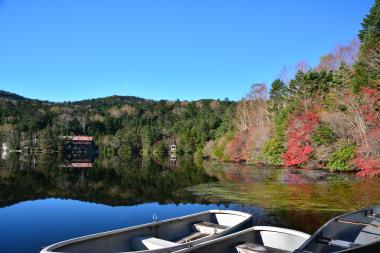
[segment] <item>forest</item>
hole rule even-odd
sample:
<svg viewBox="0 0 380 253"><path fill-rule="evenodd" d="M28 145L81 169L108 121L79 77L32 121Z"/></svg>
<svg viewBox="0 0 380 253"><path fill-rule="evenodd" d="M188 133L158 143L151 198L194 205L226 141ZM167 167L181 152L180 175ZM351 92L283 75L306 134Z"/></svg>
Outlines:
<svg viewBox="0 0 380 253"><path fill-rule="evenodd" d="M119 156L130 156L138 154L146 156L154 154L159 156L165 154L169 145L177 144L179 153L186 153L193 154L201 152L202 148L208 140L221 136L232 129L232 117L236 102L214 100L186 101L155 101L132 97L115 96L76 102L55 103L28 99L2 91L0 95L0 114L1 124L0 131L2 140L10 143L13 148L20 148L20 142L30 140L36 132L41 146L51 145L59 142L58 137L64 135L89 135L94 136L101 155L106 157Z"/></svg>
<svg viewBox="0 0 380 253"><path fill-rule="evenodd" d="M4 91L0 91L0 142L9 142L12 148L19 149L23 143L32 140L33 136L38 136L40 146L58 150L61 135L89 135L94 136L101 157L131 157L136 155L162 157L166 156L169 145L176 144L178 154L188 154L197 159L207 158L231 162L260 163L274 165L319 168L335 171L355 171L361 176L380 176L380 0L376 0L368 15L363 19L362 28L358 34L358 39L354 39L346 45L339 45L329 53L320 57L320 62L315 66L310 66L305 62L298 63L292 71L286 65L270 86L263 83L253 84L244 98L239 101L220 100L176 101L163 100L157 101L127 96L116 96L72 102L57 103L30 99Z"/></svg>

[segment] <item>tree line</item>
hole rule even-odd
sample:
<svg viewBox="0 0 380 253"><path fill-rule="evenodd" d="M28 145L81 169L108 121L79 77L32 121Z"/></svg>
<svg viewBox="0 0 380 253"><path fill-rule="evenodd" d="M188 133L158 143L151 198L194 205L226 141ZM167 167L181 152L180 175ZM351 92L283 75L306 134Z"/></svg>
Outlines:
<svg viewBox="0 0 380 253"><path fill-rule="evenodd" d="M368 15L364 19L358 35L359 40L355 39L347 45L339 45L331 52L321 57L318 66L311 67L305 62L297 63L294 77L289 80L289 67L284 67L278 79L273 82L269 91L264 83L254 84L247 95L236 105L235 128L224 136L208 142L205 147L204 152L217 159L241 162L259 162L276 165L318 168L325 168L336 171L344 171L355 170L362 176L373 176L380 175L380 91L380 1L376 0Z"/></svg>
<svg viewBox="0 0 380 253"><path fill-rule="evenodd" d="M228 100L170 101L166 100L155 101L135 97L117 96L73 102L55 103L29 99L0 90L0 141L9 142L12 148L17 149L21 148L22 143L32 143L36 135L40 147L53 149L60 144L59 136L68 135L89 135L94 136L101 155L107 157L111 157L117 155L127 157L140 154L145 156L154 155L163 156L168 150L169 145L177 144L179 153L200 155L203 147L207 141L222 135L229 131L232 127L232 119L236 103Z"/></svg>

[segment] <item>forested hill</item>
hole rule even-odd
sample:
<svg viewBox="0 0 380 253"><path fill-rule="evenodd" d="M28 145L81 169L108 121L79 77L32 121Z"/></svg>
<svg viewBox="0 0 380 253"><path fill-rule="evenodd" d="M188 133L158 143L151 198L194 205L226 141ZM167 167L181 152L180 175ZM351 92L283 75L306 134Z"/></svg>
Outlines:
<svg viewBox="0 0 380 253"><path fill-rule="evenodd" d="M164 100L156 101L130 96L115 96L71 102L57 103L26 98L6 91L0 91L0 140L11 142L14 147L19 147L19 141L30 139L33 134L37 134L42 139L52 139L60 135L78 135L82 134L95 136L98 145L102 154L110 156L115 155L139 153L148 154L165 152L167 145L178 143L181 152L194 153L202 148L208 140L221 136L231 130L235 102L205 99L196 101L172 101Z"/></svg>
<svg viewBox="0 0 380 253"><path fill-rule="evenodd" d="M28 101L32 101L36 103L59 104L72 104L85 105L92 106L94 105L107 103L114 104L129 102L133 103L134 102L138 103L141 102L154 102L154 100L145 99L133 96L117 96L117 95L101 98L88 99L77 101L57 102L59 103L44 100L34 99L27 98L17 94L3 90L0 90L0 98L2 99L11 100L15 100L22 101L20 100Z"/></svg>
<svg viewBox="0 0 380 253"><path fill-rule="evenodd" d="M3 99L9 99L13 100L11 99L18 100L23 100L27 99L23 97L14 93L9 92L2 90L0 90L0 98Z"/></svg>

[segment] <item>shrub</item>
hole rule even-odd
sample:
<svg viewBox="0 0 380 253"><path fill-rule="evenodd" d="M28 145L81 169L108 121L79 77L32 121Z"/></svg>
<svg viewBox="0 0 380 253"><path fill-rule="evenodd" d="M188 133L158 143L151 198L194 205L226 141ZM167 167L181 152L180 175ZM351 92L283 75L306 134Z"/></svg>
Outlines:
<svg viewBox="0 0 380 253"><path fill-rule="evenodd" d="M355 153L354 154L355 146L351 145L346 145L341 147L333 153L330 156L328 161L327 166L330 170L337 171L346 171L350 169L351 168L351 164L349 162L354 159Z"/></svg>
<svg viewBox="0 0 380 253"><path fill-rule="evenodd" d="M211 147L211 151L210 152L212 157L217 159L220 160L227 161L231 159L226 149L226 145L233 139L235 135L235 131L228 131L226 135L216 140L214 145Z"/></svg>
<svg viewBox="0 0 380 253"><path fill-rule="evenodd" d="M225 145L224 143L220 145L216 145L214 149L213 149L211 153L212 153L213 156L220 160L224 160L225 156L224 149Z"/></svg>
<svg viewBox="0 0 380 253"><path fill-rule="evenodd" d="M315 112L308 112L301 114L292 114L289 120L287 135L287 150L283 156L285 166L299 166L309 160L309 158L313 151L310 140L311 138L311 134L316 126L319 122L319 118Z"/></svg>
<svg viewBox="0 0 380 253"><path fill-rule="evenodd" d="M266 159L272 164L276 165L280 165L283 163L282 159L282 155L285 151L285 146L284 148L283 142L278 139L274 138L272 138L265 143L263 149L263 155L264 153Z"/></svg>
<svg viewBox="0 0 380 253"><path fill-rule="evenodd" d="M250 157L250 152L253 148L253 136L252 131L251 131L247 129L242 131L237 132L232 140L228 143L227 144L225 148L227 153L228 153L232 161L238 162L243 161L248 161Z"/></svg>
<svg viewBox="0 0 380 253"><path fill-rule="evenodd" d="M364 157L360 156L362 157L357 157L354 161L354 163L357 167L361 169L361 171L357 174L360 176L366 176L371 177L380 176L380 160L378 156L376 157L370 157L372 156L366 157Z"/></svg>
<svg viewBox="0 0 380 253"><path fill-rule="evenodd" d="M335 132L331 129L327 123L322 123L314 129L314 130L311 137L312 141L313 144L320 145L328 145L333 143L336 141L336 137Z"/></svg>

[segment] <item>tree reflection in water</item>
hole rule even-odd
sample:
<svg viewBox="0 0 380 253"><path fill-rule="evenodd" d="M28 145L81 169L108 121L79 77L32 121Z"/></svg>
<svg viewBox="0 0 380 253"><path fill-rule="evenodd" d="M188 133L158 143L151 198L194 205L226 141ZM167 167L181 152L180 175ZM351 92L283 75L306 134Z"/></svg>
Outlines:
<svg viewBox="0 0 380 253"><path fill-rule="evenodd" d="M224 204L228 207L262 215L256 218L262 223L292 228L312 233L330 218L342 213L380 203L380 180L358 178L352 174L339 174L316 170L273 168L237 164L195 163L190 159L178 157L175 164L169 160L157 161L150 159L137 158L125 160L117 157L110 159L94 159L92 167L80 168L68 166L69 162L58 156L54 157L42 155L36 159L24 159L14 156L0 162L0 206L2 207L28 200L51 198L73 199L113 206L126 206L149 202L170 203L203 203Z"/></svg>
<svg viewBox="0 0 380 253"><path fill-rule="evenodd" d="M207 163L203 165L209 175L218 178L218 182L202 184L188 188L188 190L202 199L213 202L219 201L236 203L264 208L267 216L262 220L266 223L279 226L284 226L309 232L313 232L330 218L343 213L352 211L373 205L380 204L380 179L361 178L351 174L341 174L318 170L309 170L297 168L292 169L234 164Z"/></svg>
<svg viewBox="0 0 380 253"><path fill-rule="evenodd" d="M174 168L152 160L138 158L127 160L122 160L116 157L112 160L96 159L91 167L81 168L67 166L68 162L58 157L46 157L40 156L37 164L32 160L20 159L16 155L0 163L0 206L5 206L27 200L50 198L67 198L93 202L109 205L133 205L146 202L177 203L196 202L196 197L183 189L187 187L203 183L217 181L214 177L207 175L201 166L197 165L186 159L178 162L178 166Z"/></svg>

